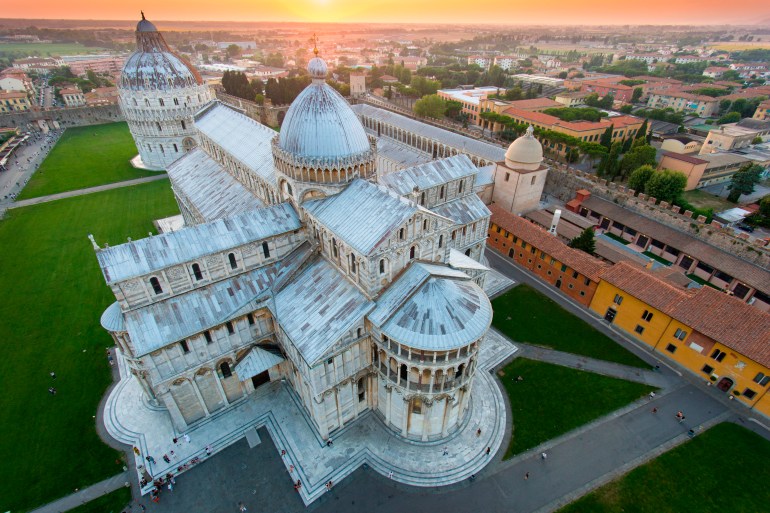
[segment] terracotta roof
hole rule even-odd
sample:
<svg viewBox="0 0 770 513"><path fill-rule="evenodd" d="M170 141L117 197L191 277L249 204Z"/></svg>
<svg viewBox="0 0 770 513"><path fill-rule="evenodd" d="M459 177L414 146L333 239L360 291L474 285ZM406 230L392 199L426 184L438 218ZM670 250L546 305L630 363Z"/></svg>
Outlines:
<svg viewBox="0 0 770 513"><path fill-rule="evenodd" d="M702 95L698 95L679 90L667 90L664 92L654 92L650 94L666 97L680 98L693 101L716 102L726 97L720 97L719 99L708 96Z"/></svg>
<svg viewBox="0 0 770 513"><path fill-rule="evenodd" d="M502 228L575 270L593 281L598 282L601 272L610 265L580 250L571 248L557 238L533 223L521 217L507 211L493 203L487 207L492 213L491 222Z"/></svg>
<svg viewBox="0 0 770 513"><path fill-rule="evenodd" d="M671 312L672 308L689 298L691 294L684 289L675 286L657 277L651 272L644 268L622 260L602 273L601 279L632 295L660 311L667 313Z"/></svg>
<svg viewBox="0 0 770 513"><path fill-rule="evenodd" d="M603 130L612 125L617 129L623 128L637 124L641 125L644 121L640 118L626 115L617 116L609 118L603 118L599 121L595 122L587 121L563 121L557 117L540 112L528 111L513 107L510 107L501 112L502 114L523 119L529 122L542 124L548 126L557 126L576 131L586 131L599 129Z"/></svg>
<svg viewBox="0 0 770 513"><path fill-rule="evenodd" d="M719 249L688 234L597 197L591 196L583 201L582 206L656 239L674 248L732 276L744 283L761 291L766 294L770 294L770 272L763 268L741 259L725 251Z"/></svg>
<svg viewBox="0 0 770 513"><path fill-rule="evenodd" d="M708 164L708 161L687 155L674 152L664 151L662 153L663 156L689 163L694 164Z"/></svg>

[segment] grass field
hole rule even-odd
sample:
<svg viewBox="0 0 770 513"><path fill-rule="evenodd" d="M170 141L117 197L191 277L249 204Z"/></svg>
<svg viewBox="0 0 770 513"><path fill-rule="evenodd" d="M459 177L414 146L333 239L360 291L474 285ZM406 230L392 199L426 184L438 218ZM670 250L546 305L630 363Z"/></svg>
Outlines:
<svg viewBox="0 0 770 513"><path fill-rule="evenodd" d="M104 48L94 47L89 47L76 43L0 43L0 57L5 57L12 56L15 58L22 58L30 56L38 56L45 57L49 56L74 55L96 53L104 52Z"/></svg>
<svg viewBox="0 0 770 513"><path fill-rule="evenodd" d="M649 386L542 362L517 358L498 373L508 395L513 417L513 434L504 459L514 456L620 408L656 389ZM524 379L517 382L519 376Z"/></svg>
<svg viewBox="0 0 770 513"><path fill-rule="evenodd" d="M770 442L756 434L736 424L724 423L714 427L684 444L591 493L559 511L559 513L612 513L621 511L626 513L732 512L767 512L770 504L770 467L766 464L770 457Z"/></svg>
<svg viewBox="0 0 770 513"><path fill-rule="evenodd" d="M129 162L137 153L136 147L126 124L121 122L108 124L70 128L66 130L59 141L23 190L18 199L26 199L154 175L158 173L133 168Z"/></svg>
<svg viewBox="0 0 770 513"><path fill-rule="evenodd" d="M93 233L99 243L120 244L128 237L141 238L154 228L150 220L179 213L167 179L155 182L10 210L0 225L0 346L4 355L0 362L0 458L0 511L23 511L63 496L121 471L120 454L101 442L96 433L94 416L100 399L111 380L104 349L112 344L112 340L99 324L100 315L114 299L100 272L87 234ZM48 394L49 386L57 387L57 395ZM48 375L52 370L58 375L55 381Z"/></svg>
<svg viewBox="0 0 770 513"><path fill-rule="evenodd" d="M645 362L577 317L562 308L553 301L527 285L519 285L508 292L492 300L494 312L493 325L508 337L516 341L538 345L562 351L641 368L650 368Z"/></svg>
<svg viewBox="0 0 770 513"><path fill-rule="evenodd" d="M746 42L728 42L710 43L708 46L717 50L728 51L738 51L756 49L770 49L770 41L748 41Z"/></svg>
<svg viewBox="0 0 770 513"><path fill-rule="evenodd" d="M736 205L729 202L724 198L714 195L702 190L696 189L682 193L682 198L697 208L706 209L710 208L717 212L735 207Z"/></svg>
<svg viewBox="0 0 770 513"><path fill-rule="evenodd" d="M121 513L123 509L131 500L131 493L129 488L121 488L117 490L69 511L68 513Z"/></svg>

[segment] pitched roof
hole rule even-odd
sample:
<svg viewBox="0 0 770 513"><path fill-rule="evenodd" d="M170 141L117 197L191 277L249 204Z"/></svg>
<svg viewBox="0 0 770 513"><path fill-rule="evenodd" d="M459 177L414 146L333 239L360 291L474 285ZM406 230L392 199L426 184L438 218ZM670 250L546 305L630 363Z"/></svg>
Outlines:
<svg viewBox="0 0 770 513"><path fill-rule="evenodd" d="M600 273L610 265L580 250L571 248L557 238L533 223L519 216L514 215L493 203L488 207L492 213L491 221L516 236L594 281L599 282Z"/></svg>
<svg viewBox="0 0 770 513"><path fill-rule="evenodd" d="M412 193L415 187L422 191L458 179L475 174L479 171L467 155L462 154L429 162L384 175L379 177L378 181L382 184L387 186L401 195L407 195Z"/></svg>
<svg viewBox="0 0 770 513"><path fill-rule="evenodd" d="M766 294L770 294L770 272L763 268L739 258L727 252L717 248L690 235L598 197L592 196L582 201L582 206L607 217L670 246L734 277L745 284L755 288Z"/></svg>
<svg viewBox="0 0 770 513"><path fill-rule="evenodd" d="M634 296L662 312L668 313L676 306L690 297L692 293L668 283L644 268L628 262L622 261L607 269L601 274L601 279Z"/></svg>
<svg viewBox="0 0 770 513"><path fill-rule="evenodd" d="M660 154L663 156L689 163L694 164L708 164L708 161L694 157L689 155L683 154L668 151L664 151Z"/></svg>
<svg viewBox="0 0 770 513"><path fill-rule="evenodd" d="M348 245L363 255L369 255L390 236L392 232L407 221L415 212L420 211L430 215L430 211L402 197L387 187L357 178L340 193L323 199L306 201L303 205L306 212L327 228Z"/></svg>
<svg viewBox="0 0 770 513"><path fill-rule="evenodd" d="M179 263L188 262L206 255L215 253L280 234L299 229L301 224L297 214L289 203L284 203L270 207L251 211L227 218L103 249L97 250L96 255L107 284L147 274Z"/></svg>

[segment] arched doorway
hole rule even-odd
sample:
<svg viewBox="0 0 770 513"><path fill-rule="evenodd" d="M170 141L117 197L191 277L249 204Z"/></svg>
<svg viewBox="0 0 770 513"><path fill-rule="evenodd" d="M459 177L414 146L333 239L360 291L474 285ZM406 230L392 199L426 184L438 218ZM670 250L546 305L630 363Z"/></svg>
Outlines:
<svg viewBox="0 0 770 513"><path fill-rule="evenodd" d="M725 377L718 382L717 387L720 391L727 392L731 389L734 384L733 380L729 378Z"/></svg>

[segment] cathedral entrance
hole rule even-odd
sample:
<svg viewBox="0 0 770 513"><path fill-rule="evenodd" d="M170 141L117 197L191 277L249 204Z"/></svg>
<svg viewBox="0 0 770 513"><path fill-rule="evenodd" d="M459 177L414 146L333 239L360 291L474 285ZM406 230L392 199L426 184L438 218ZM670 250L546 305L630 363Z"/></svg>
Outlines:
<svg viewBox="0 0 770 513"><path fill-rule="evenodd" d="M255 389L261 385L270 382L270 378L267 370L256 375L251 378L253 385Z"/></svg>

